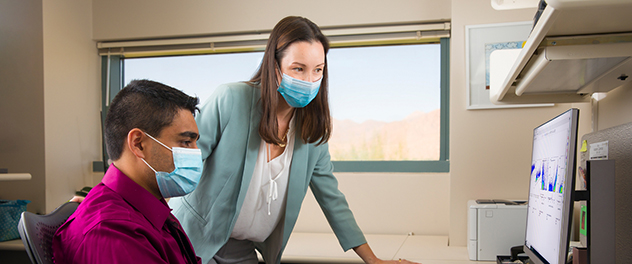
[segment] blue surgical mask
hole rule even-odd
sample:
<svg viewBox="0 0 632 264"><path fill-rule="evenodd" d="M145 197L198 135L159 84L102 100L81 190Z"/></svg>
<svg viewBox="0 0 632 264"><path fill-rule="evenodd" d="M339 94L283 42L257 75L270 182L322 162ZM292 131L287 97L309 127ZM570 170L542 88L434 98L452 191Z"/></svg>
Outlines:
<svg viewBox="0 0 632 264"><path fill-rule="evenodd" d="M158 186L163 198L167 198L185 195L192 192L197 186L201 177L203 164L202 160L201 149L196 149L175 147L171 148L146 133L144 134L146 135L166 148L172 151L175 168L171 173L161 171L157 171L143 159L142 160L155 172Z"/></svg>
<svg viewBox="0 0 632 264"><path fill-rule="evenodd" d="M297 108L303 108L308 104L315 98L318 93L322 79L315 82L311 82L295 79L284 73L283 72L281 82L277 90L284 98L288 104L292 107Z"/></svg>

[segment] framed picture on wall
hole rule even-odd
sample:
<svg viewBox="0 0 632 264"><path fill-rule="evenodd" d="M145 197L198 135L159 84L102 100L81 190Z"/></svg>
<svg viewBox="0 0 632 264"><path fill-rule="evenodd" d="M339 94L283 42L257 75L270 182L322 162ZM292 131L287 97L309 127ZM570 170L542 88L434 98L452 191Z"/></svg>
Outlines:
<svg viewBox="0 0 632 264"><path fill-rule="evenodd" d="M490 101L490 58L494 52L519 52L530 33L533 21L526 22L520 22L493 24L475 25L467 25L465 29L466 45L466 85L467 97L467 110L484 109L526 107L547 106L551 106L554 104L518 104L496 105Z"/></svg>

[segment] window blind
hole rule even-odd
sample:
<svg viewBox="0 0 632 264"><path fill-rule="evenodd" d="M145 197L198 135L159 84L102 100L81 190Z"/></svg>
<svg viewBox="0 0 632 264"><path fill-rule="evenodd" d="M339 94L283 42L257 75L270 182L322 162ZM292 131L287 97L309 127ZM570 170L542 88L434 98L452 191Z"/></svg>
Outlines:
<svg viewBox="0 0 632 264"><path fill-rule="evenodd" d="M139 40L113 41L105 41L96 43L100 56L116 55L128 58L183 55L241 52L263 51L271 31L259 32L205 36ZM328 28L322 28L322 33L328 37L331 47L340 47L411 44L430 43L439 43L440 39L450 37L451 22L434 22L432 23L415 23L391 25L356 26L350 27Z"/></svg>

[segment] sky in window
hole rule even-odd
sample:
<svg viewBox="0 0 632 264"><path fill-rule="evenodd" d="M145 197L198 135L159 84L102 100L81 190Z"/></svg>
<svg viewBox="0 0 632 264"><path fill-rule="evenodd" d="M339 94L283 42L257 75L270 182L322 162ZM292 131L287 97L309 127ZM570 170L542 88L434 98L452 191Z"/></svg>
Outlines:
<svg viewBox="0 0 632 264"><path fill-rule="evenodd" d="M415 111L428 112L440 108L440 44L416 45L333 49L329 51L328 59L330 78L331 110L334 117L341 120L347 119L357 122L362 122L369 119L389 122L402 119Z"/></svg>
<svg viewBox="0 0 632 264"><path fill-rule="evenodd" d="M427 44L425 45L412 45L330 49L328 56L330 98L331 110L334 118L340 120L349 120L359 123L369 120L390 122L403 119L414 112L429 112L440 108L440 44ZM125 84L134 79L151 79L178 88L191 95L197 95L203 103L216 87L224 83L249 80L260 64L263 52L247 53L223 54L126 59L124 63Z"/></svg>

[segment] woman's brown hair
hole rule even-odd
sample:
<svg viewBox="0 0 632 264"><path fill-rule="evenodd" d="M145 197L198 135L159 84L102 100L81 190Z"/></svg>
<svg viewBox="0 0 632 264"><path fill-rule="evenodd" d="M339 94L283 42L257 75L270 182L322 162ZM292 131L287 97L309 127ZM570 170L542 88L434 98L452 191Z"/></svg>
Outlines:
<svg viewBox="0 0 632 264"><path fill-rule="evenodd" d="M277 144L284 143L278 136L277 109L279 98L277 89L280 82L277 78L276 69L290 44L301 41L312 42L316 41L321 43L326 56L329 49L328 39L323 35L318 26L306 18L294 16L290 16L279 21L270 34L261 64L258 70L249 82L253 84L259 84L261 89L262 118L259 127L259 135L268 143ZM328 141L331 135L332 127L328 101L328 81L327 60L325 55L325 65L323 69L322 81L317 95L305 108L296 108L295 112L297 123L300 127L301 137L304 142L322 144Z"/></svg>

